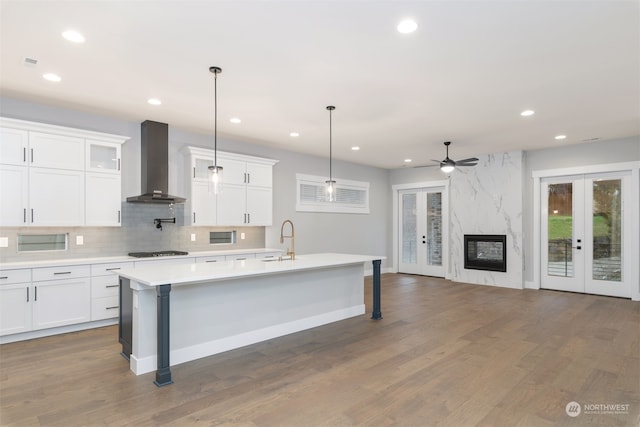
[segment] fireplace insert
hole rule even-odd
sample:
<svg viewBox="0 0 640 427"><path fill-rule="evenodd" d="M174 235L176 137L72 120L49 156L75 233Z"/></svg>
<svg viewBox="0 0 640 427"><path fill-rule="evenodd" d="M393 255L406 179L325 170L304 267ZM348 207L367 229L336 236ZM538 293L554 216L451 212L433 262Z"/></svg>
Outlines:
<svg viewBox="0 0 640 427"><path fill-rule="evenodd" d="M470 269L483 270L503 272L507 272L506 255L506 235L464 235L464 269Z"/></svg>

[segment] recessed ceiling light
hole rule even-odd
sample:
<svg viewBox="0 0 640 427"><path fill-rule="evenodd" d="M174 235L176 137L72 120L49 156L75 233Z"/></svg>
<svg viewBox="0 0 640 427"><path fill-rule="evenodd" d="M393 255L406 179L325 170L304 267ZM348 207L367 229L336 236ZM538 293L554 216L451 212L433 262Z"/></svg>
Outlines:
<svg viewBox="0 0 640 427"><path fill-rule="evenodd" d="M147 100L148 103L155 106L160 105L162 104L161 100L156 98L151 98Z"/></svg>
<svg viewBox="0 0 640 427"><path fill-rule="evenodd" d="M417 31L416 30L418 26L416 22L410 19L408 19L401 21L397 26L397 31L404 34L413 33L411 32Z"/></svg>
<svg viewBox="0 0 640 427"><path fill-rule="evenodd" d="M236 117L232 117L229 121L234 124L238 124L241 123L241 119Z"/></svg>
<svg viewBox="0 0 640 427"><path fill-rule="evenodd" d="M526 117L534 115L536 113L532 110L525 110L520 113L521 116Z"/></svg>
<svg viewBox="0 0 640 427"><path fill-rule="evenodd" d="M412 159L406 158L408 159L404 159L405 164L406 163L408 163L412 162Z"/></svg>
<svg viewBox="0 0 640 427"><path fill-rule="evenodd" d="M43 74L43 78L46 80L53 82L59 82L61 81L61 77L55 74L51 73L45 73L47 74Z"/></svg>
<svg viewBox="0 0 640 427"><path fill-rule="evenodd" d="M352 151L356 151L360 150L360 147L356 146L352 146L354 147L351 147Z"/></svg>
<svg viewBox="0 0 640 427"><path fill-rule="evenodd" d="M566 139L566 135L558 135L554 137L556 140L562 140Z"/></svg>
<svg viewBox="0 0 640 427"><path fill-rule="evenodd" d="M83 43L85 40L84 36L80 33L74 30L67 30L62 33L62 36L67 40L74 43Z"/></svg>
<svg viewBox="0 0 640 427"><path fill-rule="evenodd" d="M299 137L299 133L297 132L290 132L289 135L291 137Z"/></svg>

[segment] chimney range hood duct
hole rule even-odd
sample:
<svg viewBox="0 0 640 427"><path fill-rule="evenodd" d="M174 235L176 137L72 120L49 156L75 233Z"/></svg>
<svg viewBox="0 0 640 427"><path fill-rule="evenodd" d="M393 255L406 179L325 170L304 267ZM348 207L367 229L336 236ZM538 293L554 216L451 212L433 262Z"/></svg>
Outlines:
<svg viewBox="0 0 640 427"><path fill-rule="evenodd" d="M146 120L141 125L141 187L144 194L137 196L128 197L126 202L141 203L161 203L166 204L177 203L183 203L187 200L181 197L173 196L168 194L168 124Z"/></svg>

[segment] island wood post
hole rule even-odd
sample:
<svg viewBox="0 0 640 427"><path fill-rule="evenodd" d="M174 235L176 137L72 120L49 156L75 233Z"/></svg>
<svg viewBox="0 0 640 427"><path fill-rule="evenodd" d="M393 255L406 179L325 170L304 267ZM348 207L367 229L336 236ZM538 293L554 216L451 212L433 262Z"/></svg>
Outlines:
<svg viewBox="0 0 640 427"><path fill-rule="evenodd" d="M171 284L161 285L157 287L157 365L156 378L153 382L159 387L168 385L173 383L171 376L170 363L170 347L169 343L170 319L169 315L170 303L170 298Z"/></svg>
<svg viewBox="0 0 640 427"><path fill-rule="evenodd" d="M381 260L373 260L373 310L371 319L377 320L382 319L381 308L381 274L380 272Z"/></svg>

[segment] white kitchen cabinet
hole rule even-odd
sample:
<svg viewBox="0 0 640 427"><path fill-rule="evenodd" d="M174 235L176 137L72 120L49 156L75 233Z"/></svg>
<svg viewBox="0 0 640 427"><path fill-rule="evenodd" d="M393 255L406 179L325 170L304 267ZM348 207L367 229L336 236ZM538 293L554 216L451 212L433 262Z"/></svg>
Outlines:
<svg viewBox="0 0 640 427"><path fill-rule="evenodd" d="M214 163L213 151L194 147L186 147L187 161L187 170L189 174L186 197L187 201L185 208L186 223L198 226L215 226L217 223L217 198L215 194L209 192L208 171L208 167Z"/></svg>
<svg viewBox="0 0 640 427"><path fill-rule="evenodd" d="M84 189L85 180L84 172L71 170L38 168L31 167L29 171L29 204L28 221L30 225L39 226L73 226L84 225L85 200Z"/></svg>
<svg viewBox="0 0 640 427"><path fill-rule="evenodd" d="M17 270L6 270L0 271L0 335L4 335L18 333L28 331L32 329L32 306L31 301L33 297L33 290L31 286L31 269L19 269Z"/></svg>
<svg viewBox="0 0 640 427"><path fill-rule="evenodd" d="M86 139L86 162L85 166L87 172L96 172L120 175L121 165L121 143L112 143L91 139Z"/></svg>
<svg viewBox="0 0 640 427"><path fill-rule="evenodd" d="M216 196L208 192L208 167L214 163L214 154L212 150L195 147L185 147L190 183L187 196L186 217L187 223L192 225L221 226L246 226L250 225L263 226L272 225L272 170L276 160L223 152L217 152L218 165L223 168L222 192Z"/></svg>
<svg viewBox="0 0 640 427"><path fill-rule="evenodd" d="M84 171L85 155L85 139L81 137L35 132L29 132L29 151L27 154L28 162L31 167Z"/></svg>
<svg viewBox="0 0 640 427"><path fill-rule="evenodd" d="M245 254L240 254L226 255L225 258L226 261L241 261L249 259L253 259L256 258L256 254L252 253L247 253Z"/></svg>
<svg viewBox="0 0 640 427"><path fill-rule="evenodd" d="M35 330L86 322L90 320L91 287L90 282L90 265L67 265L32 269L33 293L33 329Z"/></svg>
<svg viewBox="0 0 640 427"><path fill-rule="evenodd" d="M0 164L17 165L27 165L28 136L28 132L25 130L1 127L0 130Z"/></svg>
<svg viewBox="0 0 640 427"><path fill-rule="evenodd" d="M189 212L191 225L213 226L217 224L217 200L216 195L209 192L209 185L207 181L194 181L191 184L191 192L187 196L188 203L190 204L190 209L186 209Z"/></svg>
<svg viewBox="0 0 640 427"><path fill-rule="evenodd" d="M92 264L91 267L91 320L94 321L113 318L117 317L119 313L119 276L116 274L119 269L133 267L134 262L120 262L116 263Z"/></svg>
<svg viewBox="0 0 640 427"><path fill-rule="evenodd" d="M129 138L115 135L0 117L0 190L0 226L90 226L120 225L121 186L120 181L120 161L121 145ZM100 178L99 173L115 178ZM91 197L86 197L85 190L91 191Z"/></svg>
<svg viewBox="0 0 640 427"><path fill-rule="evenodd" d="M32 329L32 307L31 300L33 297L33 291L31 283L20 283L0 286L0 335L5 335L29 331Z"/></svg>
<svg viewBox="0 0 640 427"><path fill-rule="evenodd" d="M121 178L119 174L103 173L92 172L85 175L85 224L88 226L120 226L121 222Z"/></svg>
<svg viewBox="0 0 640 427"><path fill-rule="evenodd" d="M54 327L90 321L90 278L76 278L62 279L38 282L34 282L33 325L34 330Z"/></svg>
<svg viewBox="0 0 640 427"><path fill-rule="evenodd" d="M223 169L224 176L223 192L218 197L218 225L238 225L267 226L272 225L273 200L272 193L272 170L275 160L225 153L220 153L219 162Z"/></svg>
<svg viewBox="0 0 640 427"><path fill-rule="evenodd" d="M24 166L10 165L0 164L0 226L23 226L27 225L29 208L28 191L28 168Z"/></svg>

